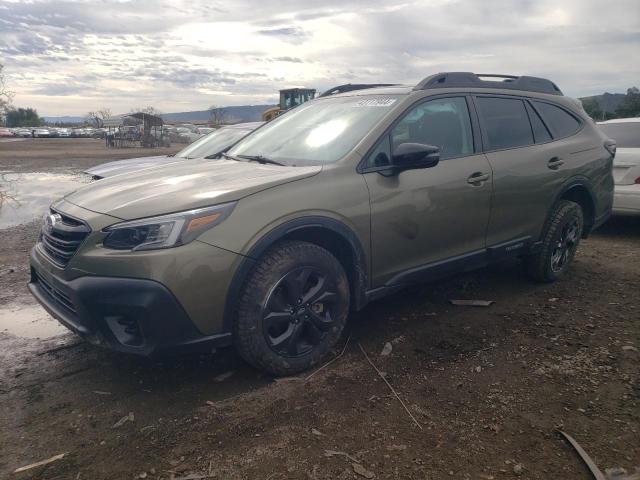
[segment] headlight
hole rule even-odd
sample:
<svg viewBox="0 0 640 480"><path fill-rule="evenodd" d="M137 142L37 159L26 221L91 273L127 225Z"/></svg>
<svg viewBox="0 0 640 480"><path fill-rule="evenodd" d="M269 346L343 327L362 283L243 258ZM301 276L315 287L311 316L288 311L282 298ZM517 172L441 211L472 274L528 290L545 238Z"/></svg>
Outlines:
<svg viewBox="0 0 640 480"><path fill-rule="evenodd" d="M215 206L167 215L125 222L113 225L104 229L107 235L103 241L103 246L110 249L121 250L132 250L136 251L169 248L189 243L205 231L217 225L229 216L237 202L233 202Z"/></svg>

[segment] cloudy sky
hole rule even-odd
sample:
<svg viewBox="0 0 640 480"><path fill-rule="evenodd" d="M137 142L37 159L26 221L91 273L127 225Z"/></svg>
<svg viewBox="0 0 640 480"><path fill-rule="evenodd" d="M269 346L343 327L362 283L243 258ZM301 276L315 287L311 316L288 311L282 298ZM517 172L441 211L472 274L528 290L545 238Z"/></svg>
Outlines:
<svg viewBox="0 0 640 480"><path fill-rule="evenodd" d="M275 102L277 89L294 86L308 86L322 90L340 83L373 82L415 83L425 76L441 71L468 71L535 75L552 78L568 95L577 96L609 92L624 92L630 85L640 86L640 2L636 0L425 0L421 1L371 0L102 0L84 1L0 0L0 63L4 64L16 106L35 106L41 115L79 115L106 105L115 113L150 105L167 112L207 109L209 105L265 104Z"/></svg>

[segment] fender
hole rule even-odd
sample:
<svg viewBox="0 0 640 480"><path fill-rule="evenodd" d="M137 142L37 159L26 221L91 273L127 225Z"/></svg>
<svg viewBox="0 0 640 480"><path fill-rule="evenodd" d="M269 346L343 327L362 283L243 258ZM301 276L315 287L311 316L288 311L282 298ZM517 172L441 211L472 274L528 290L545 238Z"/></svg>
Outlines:
<svg viewBox="0 0 640 480"><path fill-rule="evenodd" d="M345 224L332 218L320 216L307 216L288 221L274 228L257 241L242 260L233 276L225 301L223 323L223 332L232 332L235 306L240 295L241 288L247 276L260 257L274 244L292 233L309 228L321 228L337 234L349 244L354 258L354 267L353 278L356 284L352 286L352 308L356 310L363 308L366 303L366 291L368 284L368 276L367 261L361 244L356 234Z"/></svg>
<svg viewBox="0 0 640 480"><path fill-rule="evenodd" d="M595 214L595 196L590 181L585 177L581 176L577 176L569 179L565 182L559 191L550 207L542 230L540 236L543 234L553 212L553 208L570 189L579 186L585 188L588 193L592 208ZM591 219L584 219L590 223L584 222L588 228L583 231L583 238L586 238L597 219L593 218Z"/></svg>

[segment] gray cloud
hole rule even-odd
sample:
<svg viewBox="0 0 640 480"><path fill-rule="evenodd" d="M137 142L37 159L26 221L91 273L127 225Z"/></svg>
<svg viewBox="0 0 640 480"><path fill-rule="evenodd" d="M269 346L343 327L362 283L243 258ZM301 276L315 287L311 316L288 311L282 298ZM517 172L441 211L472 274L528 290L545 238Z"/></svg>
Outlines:
<svg viewBox="0 0 640 480"><path fill-rule="evenodd" d="M126 111L126 103L153 103L163 111L197 109L210 104L266 103L273 100L278 89L301 84L321 89L347 82L414 83L435 71L454 70L540 75L554 79L566 93L576 96L609 91L623 91L640 79L640 67L633 61L640 39L640 4L635 0L622 0L606 8L597 0L417 0L323 0L322 4L300 0L269 2L262 0L111 0L35 0L19 2L0 0L0 57L18 102L37 102L42 114L74 113L107 104Z"/></svg>
<svg viewBox="0 0 640 480"><path fill-rule="evenodd" d="M281 37L290 40L295 40L297 41L306 38L309 34L299 27L280 27L282 28L265 29L259 30L258 33L264 35L277 37Z"/></svg>

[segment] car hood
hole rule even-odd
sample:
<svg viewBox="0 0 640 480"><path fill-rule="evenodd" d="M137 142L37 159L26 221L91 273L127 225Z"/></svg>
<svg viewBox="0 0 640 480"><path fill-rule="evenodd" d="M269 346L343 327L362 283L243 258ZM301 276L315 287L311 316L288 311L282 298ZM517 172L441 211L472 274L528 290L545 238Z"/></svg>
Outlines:
<svg viewBox="0 0 640 480"><path fill-rule="evenodd" d="M95 177L104 178L124 173L128 173L150 167L172 163L183 160L182 158L178 158L166 155L154 156L134 158L109 162L96 166L84 171L86 173Z"/></svg>
<svg viewBox="0 0 640 480"><path fill-rule="evenodd" d="M180 162L134 172L125 176L119 175L94 182L66 196L65 200L83 208L127 220L158 215L203 207L236 200L268 188L314 175L321 171L321 166L297 167L258 164L254 162L242 162L230 160L184 160Z"/></svg>

